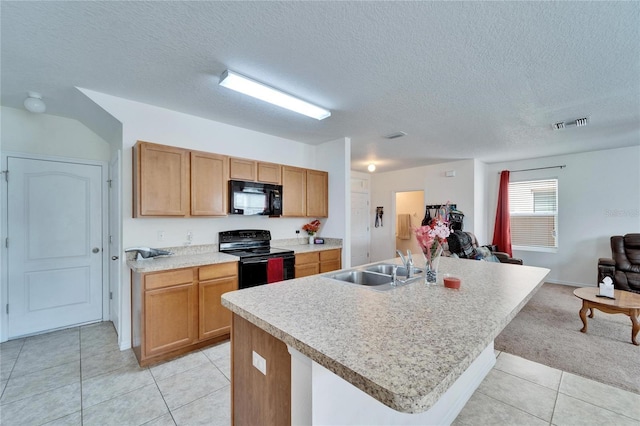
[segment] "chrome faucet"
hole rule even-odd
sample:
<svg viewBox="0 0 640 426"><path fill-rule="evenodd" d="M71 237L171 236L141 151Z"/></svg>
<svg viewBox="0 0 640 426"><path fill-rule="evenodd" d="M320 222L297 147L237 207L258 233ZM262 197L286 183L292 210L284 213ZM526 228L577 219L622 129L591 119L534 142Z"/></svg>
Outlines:
<svg viewBox="0 0 640 426"><path fill-rule="evenodd" d="M407 271L407 278L411 278L413 273L413 263L412 254L410 250L408 248L407 252L407 256L406 258L400 250L396 250L396 253L400 256L401 260L405 267Z"/></svg>

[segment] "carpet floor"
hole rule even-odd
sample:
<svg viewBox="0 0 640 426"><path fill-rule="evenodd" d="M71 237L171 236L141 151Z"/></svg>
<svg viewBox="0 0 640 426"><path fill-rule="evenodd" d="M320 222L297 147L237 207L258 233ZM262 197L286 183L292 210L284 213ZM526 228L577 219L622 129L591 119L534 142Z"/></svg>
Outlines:
<svg viewBox="0 0 640 426"><path fill-rule="evenodd" d="M631 322L628 316L621 314L608 314L595 310L594 318L587 318L588 329L587 333L581 333L582 323L578 314L583 302L572 294L575 287L545 283L540 289L495 340L495 349L515 355L555 368L640 394L640 346L636 346L631 343Z"/></svg>

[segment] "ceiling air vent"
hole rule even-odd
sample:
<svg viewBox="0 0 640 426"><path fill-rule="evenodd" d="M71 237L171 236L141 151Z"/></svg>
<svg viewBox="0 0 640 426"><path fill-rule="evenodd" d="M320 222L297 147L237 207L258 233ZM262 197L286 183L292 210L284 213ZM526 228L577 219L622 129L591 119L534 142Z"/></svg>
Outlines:
<svg viewBox="0 0 640 426"><path fill-rule="evenodd" d="M588 124L588 120L585 116L585 118L582 118L576 119L575 124L578 127L586 126Z"/></svg>
<svg viewBox="0 0 640 426"><path fill-rule="evenodd" d="M406 133L402 131L398 131L384 136L386 139L394 139L406 136Z"/></svg>
<svg viewBox="0 0 640 426"><path fill-rule="evenodd" d="M575 121L563 122L558 122L553 124L552 126L554 130L559 130L564 129L570 127L582 127L587 125L588 123L588 119L589 118L585 117L584 118L580 118L573 120Z"/></svg>

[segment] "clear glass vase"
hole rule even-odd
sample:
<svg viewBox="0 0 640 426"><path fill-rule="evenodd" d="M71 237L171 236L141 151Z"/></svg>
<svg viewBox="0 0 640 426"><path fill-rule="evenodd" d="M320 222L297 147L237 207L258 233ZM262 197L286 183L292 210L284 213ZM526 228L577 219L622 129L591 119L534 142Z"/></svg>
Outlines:
<svg viewBox="0 0 640 426"><path fill-rule="evenodd" d="M423 254L425 261L425 284L430 285L435 285L437 281L438 268L439 264L440 257L442 253L442 247L438 247L437 249L433 250L429 260L424 252Z"/></svg>

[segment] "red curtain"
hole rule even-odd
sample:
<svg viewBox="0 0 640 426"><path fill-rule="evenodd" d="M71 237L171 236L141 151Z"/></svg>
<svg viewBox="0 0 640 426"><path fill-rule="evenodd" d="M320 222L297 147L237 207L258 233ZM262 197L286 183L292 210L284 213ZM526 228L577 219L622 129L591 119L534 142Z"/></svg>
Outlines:
<svg viewBox="0 0 640 426"><path fill-rule="evenodd" d="M512 250L510 224L510 216L508 190L510 172L507 170L502 170L500 177L500 182L494 232L492 244L498 246L498 250L506 253L512 258Z"/></svg>

